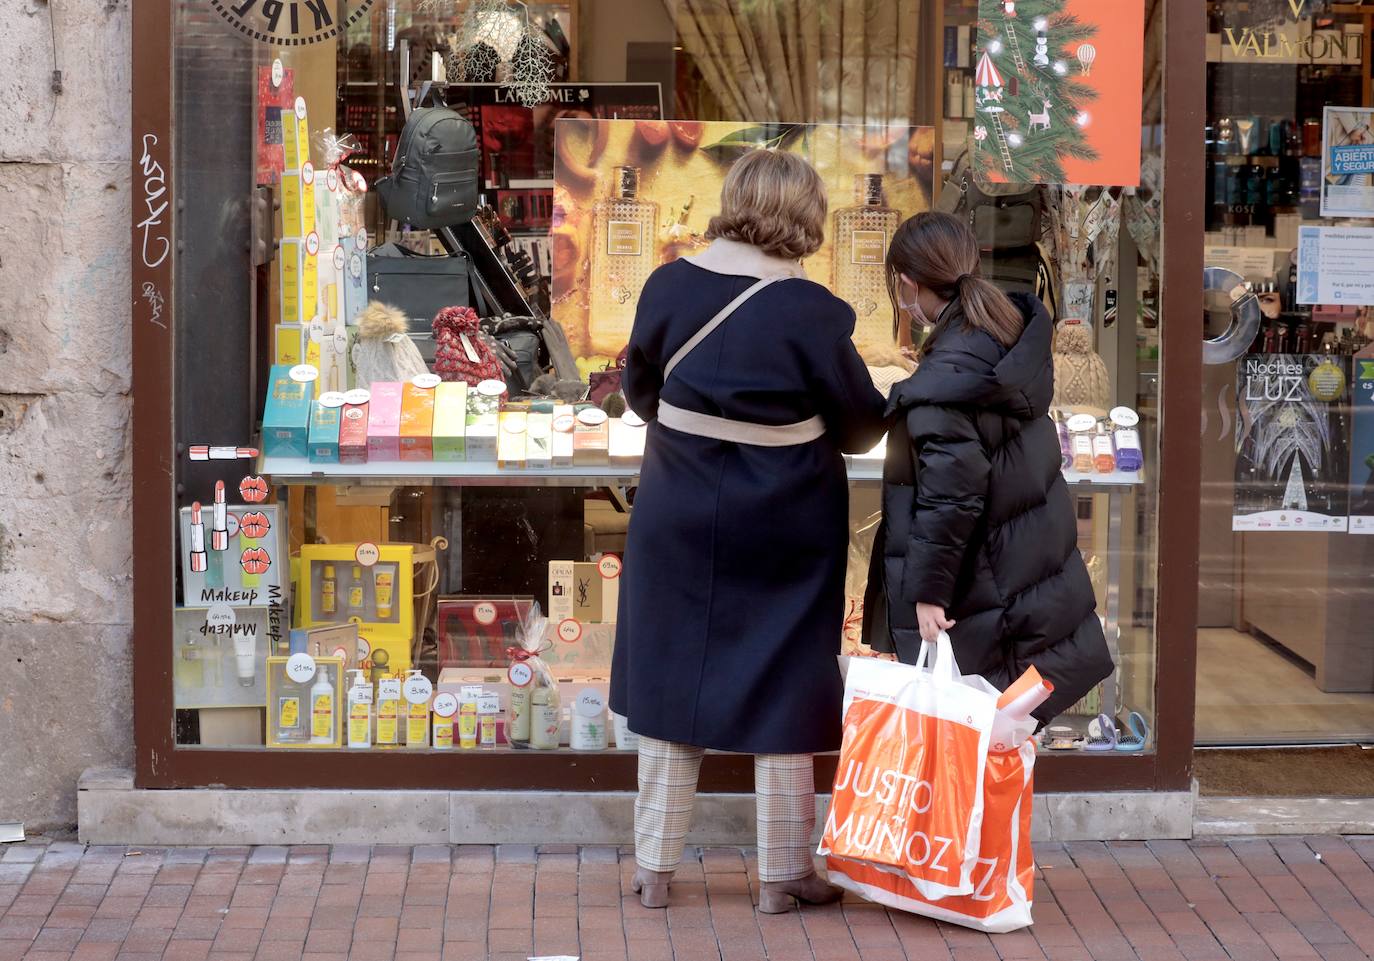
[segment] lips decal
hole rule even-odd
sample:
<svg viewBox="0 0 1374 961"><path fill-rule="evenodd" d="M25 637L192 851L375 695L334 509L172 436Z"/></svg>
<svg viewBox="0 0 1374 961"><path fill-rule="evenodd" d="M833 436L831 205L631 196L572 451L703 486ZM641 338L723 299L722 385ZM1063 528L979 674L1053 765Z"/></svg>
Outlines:
<svg viewBox="0 0 1374 961"><path fill-rule="evenodd" d="M259 547L246 548L242 553L240 563L245 573L252 575L261 575L267 571L271 563L270 555L266 549Z"/></svg>
<svg viewBox="0 0 1374 961"><path fill-rule="evenodd" d="M240 531L242 536L251 539L257 539L266 535L269 531L271 526L268 518L262 511L251 511L242 515L240 519Z"/></svg>
<svg viewBox="0 0 1374 961"><path fill-rule="evenodd" d="M257 476L248 476L243 478L239 486L239 491L244 503L260 503L266 500L269 492L268 485L264 478Z"/></svg>

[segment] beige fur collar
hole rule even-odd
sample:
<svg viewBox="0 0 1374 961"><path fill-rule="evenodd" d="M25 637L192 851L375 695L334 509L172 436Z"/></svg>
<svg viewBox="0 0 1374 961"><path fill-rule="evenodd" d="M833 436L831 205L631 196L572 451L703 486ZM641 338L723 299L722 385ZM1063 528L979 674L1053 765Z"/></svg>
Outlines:
<svg viewBox="0 0 1374 961"><path fill-rule="evenodd" d="M770 255L751 245L722 238L715 238L702 253L682 258L698 267L715 273L738 276L750 276L758 278L806 278L806 273L800 261L790 261Z"/></svg>

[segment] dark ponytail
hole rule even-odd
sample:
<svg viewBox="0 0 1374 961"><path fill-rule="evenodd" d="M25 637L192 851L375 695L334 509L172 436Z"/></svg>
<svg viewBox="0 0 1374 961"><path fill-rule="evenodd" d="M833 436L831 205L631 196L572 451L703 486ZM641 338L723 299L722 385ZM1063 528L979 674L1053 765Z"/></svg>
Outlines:
<svg viewBox="0 0 1374 961"><path fill-rule="evenodd" d="M921 349L922 354L928 352L941 333L956 325L982 330L1005 347L1012 346L1020 336L1024 325L1022 314L1000 289L979 275L980 256L976 238L966 223L951 215L938 212L926 212L911 217L898 227L889 246L886 261L888 289L894 312L894 332L902 321L900 302L900 277L905 276L921 287L928 288L948 304L934 324Z"/></svg>

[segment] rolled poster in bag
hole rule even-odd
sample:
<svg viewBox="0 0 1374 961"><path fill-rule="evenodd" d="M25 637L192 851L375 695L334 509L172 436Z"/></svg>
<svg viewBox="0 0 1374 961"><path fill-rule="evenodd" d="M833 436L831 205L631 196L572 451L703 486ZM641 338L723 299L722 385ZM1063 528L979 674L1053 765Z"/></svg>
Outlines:
<svg viewBox="0 0 1374 961"><path fill-rule="evenodd" d="M997 691L981 679L959 676L948 636L942 633L935 645L923 645L916 666L860 657L848 659L844 705L844 732L835 784L819 853L835 859L856 861L902 876L927 899L972 894L982 832L985 767L996 713Z"/></svg>

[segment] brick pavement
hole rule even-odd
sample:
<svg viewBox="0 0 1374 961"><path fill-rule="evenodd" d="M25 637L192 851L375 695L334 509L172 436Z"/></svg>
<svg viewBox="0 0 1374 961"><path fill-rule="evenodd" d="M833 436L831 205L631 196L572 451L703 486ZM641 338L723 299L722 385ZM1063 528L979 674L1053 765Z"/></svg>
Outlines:
<svg viewBox="0 0 1374 961"><path fill-rule="evenodd" d="M756 862L750 851L717 848L693 853L679 874L668 911L645 911L628 889L633 858L615 848L380 846L137 849L34 842L0 848L0 961L208 961L271 961L304 958L316 961L522 961L532 955L574 955L589 961L755 961L761 959L849 961L1049 961L1206 961L1210 959L1346 961L1374 954L1374 839L1321 837L1231 841L1040 845L1034 928L994 938L853 901L774 917L755 914Z"/></svg>

